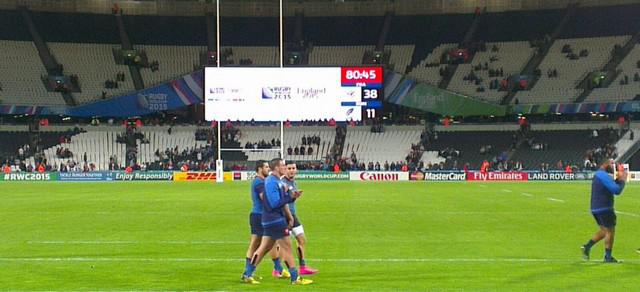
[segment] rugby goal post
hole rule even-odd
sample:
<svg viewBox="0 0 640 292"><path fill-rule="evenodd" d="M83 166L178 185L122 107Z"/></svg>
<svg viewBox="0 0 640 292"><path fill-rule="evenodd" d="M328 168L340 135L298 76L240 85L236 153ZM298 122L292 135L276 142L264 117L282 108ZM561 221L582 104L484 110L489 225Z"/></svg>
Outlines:
<svg viewBox="0 0 640 292"><path fill-rule="evenodd" d="M221 131L222 133L221 122L222 121L218 121L217 128L218 135L217 138L217 155L218 159L216 161L216 182L220 183L224 182L224 162L222 158L222 152L227 151L231 152L236 151L243 152L247 151L258 152L276 152L279 154L279 158L284 158L284 122L280 120L279 134L280 144L280 148L264 149L247 149L242 147L240 148L222 148Z"/></svg>

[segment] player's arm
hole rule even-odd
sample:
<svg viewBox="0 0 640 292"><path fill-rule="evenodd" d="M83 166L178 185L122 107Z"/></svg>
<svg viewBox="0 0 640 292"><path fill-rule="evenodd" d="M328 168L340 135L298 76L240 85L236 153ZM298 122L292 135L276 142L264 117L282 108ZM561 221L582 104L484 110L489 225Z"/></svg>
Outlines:
<svg viewBox="0 0 640 292"><path fill-rule="evenodd" d="M603 173L599 173L598 177L607 190L616 195L620 195L625 185L625 181L623 180L619 180L617 181L608 175Z"/></svg>
<svg viewBox="0 0 640 292"><path fill-rule="evenodd" d="M276 209L282 207L287 204L294 201L296 199L288 195L280 197L280 189L278 183L274 181L268 182L265 187L266 191L267 203L271 209Z"/></svg>
<svg viewBox="0 0 640 292"><path fill-rule="evenodd" d="M256 191L259 195L260 200L263 201L264 201L265 197L265 189L264 184L261 184L256 187Z"/></svg>
<svg viewBox="0 0 640 292"><path fill-rule="evenodd" d="M292 228L294 223L294 219L292 214L289 208L289 207L288 203L284 208L285 216L286 216L289 227L290 230Z"/></svg>

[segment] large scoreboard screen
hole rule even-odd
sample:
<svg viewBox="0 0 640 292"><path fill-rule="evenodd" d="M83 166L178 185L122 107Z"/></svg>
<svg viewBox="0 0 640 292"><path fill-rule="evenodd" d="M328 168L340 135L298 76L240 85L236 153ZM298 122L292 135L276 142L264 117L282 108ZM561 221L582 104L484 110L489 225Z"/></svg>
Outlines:
<svg viewBox="0 0 640 292"><path fill-rule="evenodd" d="M288 120L293 121L331 119L338 121L360 120L379 117L382 106L383 71L381 67L305 67L283 68L230 67L214 68L205 68L205 115L207 120L281 121Z"/></svg>

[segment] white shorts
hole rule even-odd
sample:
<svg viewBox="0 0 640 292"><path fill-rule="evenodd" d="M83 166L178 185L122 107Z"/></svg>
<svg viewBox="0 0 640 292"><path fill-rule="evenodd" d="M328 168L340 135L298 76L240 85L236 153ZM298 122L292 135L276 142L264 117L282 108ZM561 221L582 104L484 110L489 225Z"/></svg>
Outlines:
<svg viewBox="0 0 640 292"><path fill-rule="evenodd" d="M302 225L298 225L300 226L294 227L292 229L290 234L295 237L299 236L304 234L304 230Z"/></svg>

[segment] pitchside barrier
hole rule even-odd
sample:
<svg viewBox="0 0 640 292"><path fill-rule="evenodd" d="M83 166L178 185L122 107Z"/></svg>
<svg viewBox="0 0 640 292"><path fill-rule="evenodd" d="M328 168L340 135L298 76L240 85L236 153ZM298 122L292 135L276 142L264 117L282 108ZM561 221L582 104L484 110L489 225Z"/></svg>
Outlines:
<svg viewBox="0 0 640 292"><path fill-rule="evenodd" d="M538 181L581 181L593 179L593 171L568 173L560 171L541 172L537 171L507 172L493 172L483 173L476 171L465 172L461 171L392 172L382 171L354 171L337 173L325 171L299 171L295 179L302 180L333 181L362 181L366 182L387 181L501 181L517 182ZM170 181L179 182L208 181L215 182L217 178L217 172L198 172L194 171L188 172L164 171L139 171L128 173L121 171L100 171L98 172L78 173L74 172L62 173L53 172L45 173L12 173L0 175L0 181L40 181L87 182L150 181ZM250 181L256 176L254 171L232 171L223 173L223 181ZM640 171L630 171L629 176L629 181L640 181Z"/></svg>

